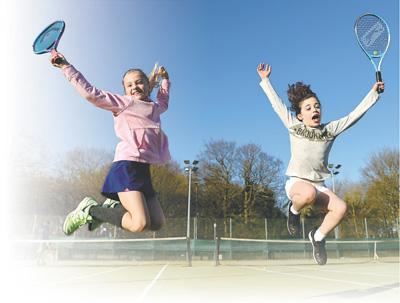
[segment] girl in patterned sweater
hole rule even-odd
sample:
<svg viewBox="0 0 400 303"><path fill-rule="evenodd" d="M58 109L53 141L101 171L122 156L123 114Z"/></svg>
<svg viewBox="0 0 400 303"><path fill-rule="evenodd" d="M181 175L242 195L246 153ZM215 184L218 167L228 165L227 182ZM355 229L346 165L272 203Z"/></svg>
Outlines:
<svg viewBox="0 0 400 303"><path fill-rule="evenodd" d="M286 183L285 190L289 199L288 220L287 225L289 233L297 238L300 234L300 210L309 205L318 204L326 210L326 214L321 225L309 232L309 238L313 247L313 255L316 263L322 265L327 262L327 258L325 246L325 236L339 224L345 215L347 207L345 202L325 186L324 181L331 176L327 166L329 153L336 137L348 128L355 124L378 99L378 88L384 88L384 82L376 82L370 91L357 107L348 115L338 120L326 123L321 122L322 115L321 104L316 94L306 85L301 82L289 85L288 96L291 106L289 110L274 90L269 80L271 72L271 67L261 62L256 69L261 79L260 85L269 99L273 108L289 131L291 150L291 158L286 173L289 178ZM294 112L293 116L290 111Z"/></svg>

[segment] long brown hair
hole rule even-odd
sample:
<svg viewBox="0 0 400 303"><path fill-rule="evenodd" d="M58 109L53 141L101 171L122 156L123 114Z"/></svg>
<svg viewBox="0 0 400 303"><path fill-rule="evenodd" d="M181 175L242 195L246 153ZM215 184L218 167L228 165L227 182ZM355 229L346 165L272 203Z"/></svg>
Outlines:
<svg viewBox="0 0 400 303"><path fill-rule="evenodd" d="M296 115L300 113L301 108L300 107L300 102L311 97L315 97L319 102L317 95L310 89L310 85L307 85L302 82L297 82L294 84L288 85L288 91L287 89L288 98L291 104L290 110L294 112L295 112Z"/></svg>

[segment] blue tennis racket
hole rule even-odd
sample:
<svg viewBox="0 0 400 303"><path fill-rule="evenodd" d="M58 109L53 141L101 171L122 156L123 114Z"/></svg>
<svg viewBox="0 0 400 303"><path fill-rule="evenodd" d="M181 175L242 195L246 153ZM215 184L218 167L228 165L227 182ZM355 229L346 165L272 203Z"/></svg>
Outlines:
<svg viewBox="0 0 400 303"><path fill-rule="evenodd" d="M34 41L33 46L33 50L35 54L42 54L51 52L54 55L56 51L58 44L63 34L65 27L65 21L55 21L44 29L37 37ZM54 61L59 64L63 60L60 58L58 58Z"/></svg>
<svg viewBox="0 0 400 303"><path fill-rule="evenodd" d="M361 16L357 19L354 27L356 36L359 44L362 49L365 53L374 67L376 72L376 81L382 82L381 68L381 64L384 57L388 49L390 42L390 33L389 28L386 22L380 17L374 14L368 13ZM378 89L378 93L382 93L384 89Z"/></svg>

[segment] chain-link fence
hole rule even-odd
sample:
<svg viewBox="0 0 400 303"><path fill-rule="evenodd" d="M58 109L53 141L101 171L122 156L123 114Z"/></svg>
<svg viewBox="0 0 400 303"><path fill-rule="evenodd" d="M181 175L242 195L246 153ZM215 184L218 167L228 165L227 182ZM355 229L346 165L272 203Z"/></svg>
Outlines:
<svg viewBox="0 0 400 303"><path fill-rule="evenodd" d="M214 239L214 237L264 239L290 239L286 226L286 218L253 218L247 222L240 218L190 218L190 237L193 239ZM333 231L328 236L328 238L343 239L365 239L388 238L399 238L399 221L393 222L385 222L376 218L359 218L355 220L346 217L345 220ZM154 232L148 231L141 233L131 233L106 223L102 225L93 232L89 232L86 227L82 227L70 237L77 238L96 238L100 237L113 239L118 238L144 238L185 237L187 233L187 218L167 218L165 226L159 231ZM27 215L15 217L11 220L12 230L12 235L18 238L43 239L58 239L66 236L62 233L63 216ZM306 219L301 221L303 230L302 237L306 239L309 230L321 224L321 219Z"/></svg>

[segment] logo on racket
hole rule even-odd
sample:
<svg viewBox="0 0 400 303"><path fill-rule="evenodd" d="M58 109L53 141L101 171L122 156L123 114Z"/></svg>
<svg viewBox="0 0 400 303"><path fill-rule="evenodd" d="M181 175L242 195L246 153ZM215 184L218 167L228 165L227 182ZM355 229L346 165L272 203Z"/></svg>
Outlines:
<svg viewBox="0 0 400 303"><path fill-rule="evenodd" d="M370 47L371 46L375 43L375 41L379 39L381 35L385 32L385 30L384 26L380 23L377 23L371 27L362 37L362 42L366 47Z"/></svg>

